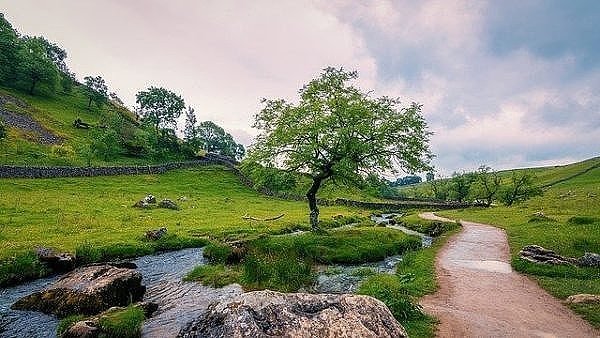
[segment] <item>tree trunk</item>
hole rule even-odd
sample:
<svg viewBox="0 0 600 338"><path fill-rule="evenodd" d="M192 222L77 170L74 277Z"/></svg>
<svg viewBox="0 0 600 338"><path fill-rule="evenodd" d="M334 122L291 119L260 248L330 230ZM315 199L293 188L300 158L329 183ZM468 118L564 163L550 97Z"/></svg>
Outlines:
<svg viewBox="0 0 600 338"><path fill-rule="evenodd" d="M90 96L88 103L88 108L91 108L92 99Z"/></svg>
<svg viewBox="0 0 600 338"><path fill-rule="evenodd" d="M33 80L29 90L29 94L32 95L33 95L34 91L37 81L34 80L34 82Z"/></svg>
<svg viewBox="0 0 600 338"><path fill-rule="evenodd" d="M306 195L308 200L310 212L310 217L309 217L312 230L314 231L318 230L318 222L319 210L317 206L316 194L321 185L322 179L318 178L313 178L313 183Z"/></svg>

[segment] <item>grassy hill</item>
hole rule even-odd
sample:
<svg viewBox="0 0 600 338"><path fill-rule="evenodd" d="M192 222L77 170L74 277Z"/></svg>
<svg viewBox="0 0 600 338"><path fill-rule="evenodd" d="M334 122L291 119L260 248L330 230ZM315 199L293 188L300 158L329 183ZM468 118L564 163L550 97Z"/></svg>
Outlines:
<svg viewBox="0 0 600 338"><path fill-rule="evenodd" d="M83 153L85 146L89 144L93 135L94 127L87 129L76 128L73 123L77 118L94 126L102 125L113 116L118 115L129 121L134 121L134 114L125 108L111 103L106 104L99 108L94 105L88 108L87 98L82 94L80 87L75 87L70 94L57 94L46 96L32 96L20 91L4 87L0 89L0 109L34 121L46 131L64 140L58 144L46 144L39 142L37 133L8 125L8 137L0 143L0 164L33 165L88 165ZM124 156L122 153L108 163L100 160L95 159L93 165L101 165L119 163L149 163L151 160Z"/></svg>

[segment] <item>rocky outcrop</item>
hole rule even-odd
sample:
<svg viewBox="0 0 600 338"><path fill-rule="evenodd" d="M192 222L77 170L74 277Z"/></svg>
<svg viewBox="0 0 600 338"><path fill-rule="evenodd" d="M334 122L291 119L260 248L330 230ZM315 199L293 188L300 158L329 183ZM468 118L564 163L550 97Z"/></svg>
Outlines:
<svg viewBox="0 0 600 338"><path fill-rule="evenodd" d="M99 323L102 319L102 318L120 311L127 310L123 307L113 307L97 315L75 323L66 330L61 336L61 338L92 338L103 337L107 334L99 327ZM157 304L148 302L141 302L133 305L133 307L141 309L144 313L145 317L148 318L157 310L158 306Z"/></svg>
<svg viewBox="0 0 600 338"><path fill-rule="evenodd" d="M145 237L150 240L158 240L162 238L163 236L167 234L167 228L165 227L161 227L160 229L152 230L150 230L145 233Z"/></svg>
<svg viewBox="0 0 600 338"><path fill-rule="evenodd" d="M159 202L158 207L163 208L175 210L178 210L179 208L177 204L173 201L169 199L163 199Z"/></svg>
<svg viewBox="0 0 600 338"><path fill-rule="evenodd" d="M573 258L565 257L558 255L554 251L546 249L540 246L536 245L528 245L523 248L519 253L520 258L527 261L535 263L547 264L556 265L578 265L578 260Z"/></svg>
<svg viewBox="0 0 600 338"><path fill-rule="evenodd" d="M45 263L53 270L59 272L64 272L73 270L75 266L75 258L72 254L68 253L58 253L53 250L48 248L41 247L36 249L36 253L40 261Z"/></svg>
<svg viewBox="0 0 600 338"><path fill-rule="evenodd" d="M138 271L131 269L117 267L109 265L97 265L80 268L67 274L45 290L31 294L18 300L11 308L18 310L32 310L63 317L73 314L95 315L114 306L124 306L132 302L141 300L145 292L145 286L141 285L142 277Z"/></svg>
<svg viewBox="0 0 600 338"><path fill-rule="evenodd" d="M589 267L600 267L600 255L595 253L586 252L579 260L579 264L580 266Z"/></svg>
<svg viewBox="0 0 600 338"><path fill-rule="evenodd" d="M573 295L569 296L566 300L566 303L571 304L600 304L600 295L586 294L575 294L577 295Z"/></svg>
<svg viewBox="0 0 600 338"><path fill-rule="evenodd" d="M293 294L286 294L266 290L246 293L235 298L231 301L212 304L204 315L192 322L179 333L178 337L186 338L197 337L316 337L407 337L405 330L395 319L385 305L372 297L346 294L338 295L297 293Z"/></svg>

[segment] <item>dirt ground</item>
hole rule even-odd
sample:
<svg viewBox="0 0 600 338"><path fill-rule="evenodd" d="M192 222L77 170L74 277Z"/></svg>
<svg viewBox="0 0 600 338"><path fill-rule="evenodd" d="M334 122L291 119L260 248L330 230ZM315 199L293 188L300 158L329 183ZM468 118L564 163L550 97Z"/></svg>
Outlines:
<svg viewBox="0 0 600 338"><path fill-rule="evenodd" d="M435 315L440 321L437 336L446 337L600 337L600 333L556 299L543 290L533 281L511 269L509 248L505 232L493 226L462 221L463 230L448 241L437 256L436 263L436 270L440 287L437 293L424 297L421 302L426 312ZM421 217L431 219L443 219L431 213L423 213Z"/></svg>

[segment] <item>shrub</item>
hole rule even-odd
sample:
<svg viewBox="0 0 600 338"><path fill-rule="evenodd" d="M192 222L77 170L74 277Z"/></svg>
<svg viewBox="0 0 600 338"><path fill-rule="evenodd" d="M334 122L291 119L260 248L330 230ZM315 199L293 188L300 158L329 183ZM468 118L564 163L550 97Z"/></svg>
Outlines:
<svg viewBox="0 0 600 338"><path fill-rule="evenodd" d="M360 284L358 292L359 294L371 296L380 300L388 307L396 319L401 322L414 319L422 318L424 315L420 306L414 302L408 292L403 288L402 283L397 276L386 274L379 274L369 278Z"/></svg>

